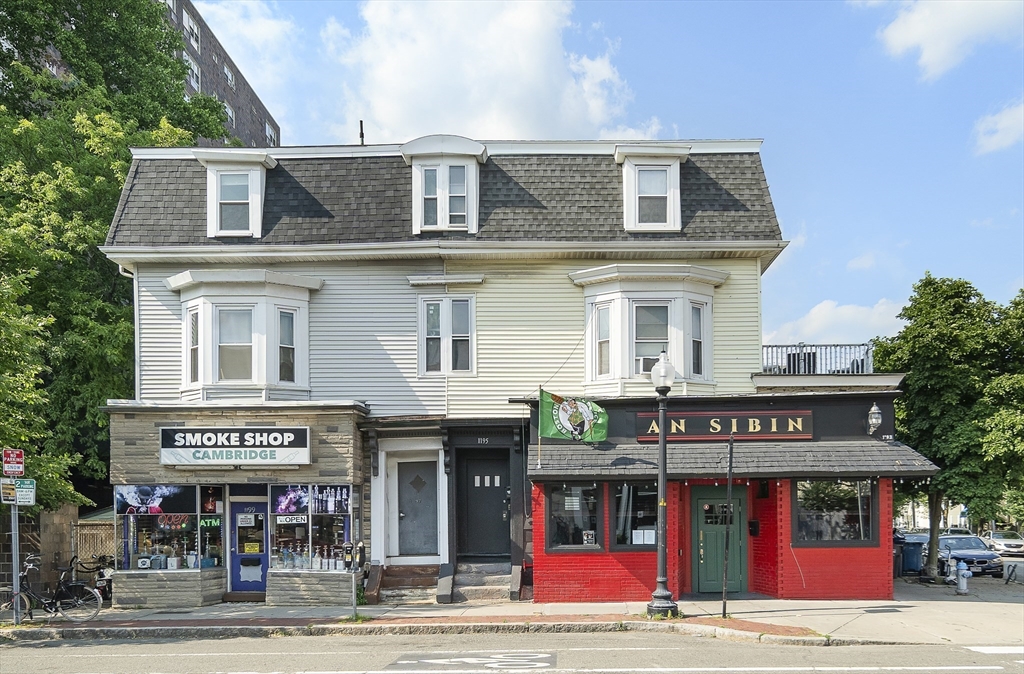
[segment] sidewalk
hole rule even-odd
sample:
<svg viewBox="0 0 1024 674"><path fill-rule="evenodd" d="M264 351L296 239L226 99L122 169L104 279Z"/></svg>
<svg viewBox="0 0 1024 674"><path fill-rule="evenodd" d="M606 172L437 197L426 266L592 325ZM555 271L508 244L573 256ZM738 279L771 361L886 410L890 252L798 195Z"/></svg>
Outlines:
<svg viewBox="0 0 1024 674"><path fill-rule="evenodd" d="M720 620L721 598L685 597L678 602L685 619L669 621L646 620L646 602L547 604L521 602L359 606L357 622L351 619L351 607L267 607L261 604L222 604L195 609L105 610L90 623L70 624L57 619L48 625L41 621L15 629L0 629L0 641L34 641L51 639L140 638L190 639L282 635L376 634L556 631L664 630L709 637L799 645L820 645L916 643L960 645L1024 645L1024 586L986 578L971 581L969 596L958 597L951 586L918 584L915 579L897 579L894 601L837 601L779 600L748 595L728 601L729 620Z"/></svg>

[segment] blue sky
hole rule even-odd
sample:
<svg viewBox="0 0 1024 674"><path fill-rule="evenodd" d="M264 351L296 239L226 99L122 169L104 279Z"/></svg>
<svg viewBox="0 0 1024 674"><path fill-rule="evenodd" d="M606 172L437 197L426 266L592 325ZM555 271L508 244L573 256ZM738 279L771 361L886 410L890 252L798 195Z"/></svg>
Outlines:
<svg viewBox="0 0 1024 674"><path fill-rule="evenodd" d="M761 138L764 164L784 238L792 243L763 278L763 331L767 343L860 342L900 330L896 315L924 273L969 279L987 298L1006 304L1024 284L1024 2L1013 0L958 2L527 2L284 2L203 0L195 4L280 124L285 145L357 143L359 119L364 119L368 143L403 142L428 133L453 133L479 139L657 138L688 139Z"/></svg>

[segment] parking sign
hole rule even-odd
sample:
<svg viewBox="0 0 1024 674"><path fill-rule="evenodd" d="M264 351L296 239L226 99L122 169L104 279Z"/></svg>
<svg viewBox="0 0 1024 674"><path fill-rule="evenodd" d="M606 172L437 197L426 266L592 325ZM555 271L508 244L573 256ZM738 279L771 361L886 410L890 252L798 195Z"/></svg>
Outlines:
<svg viewBox="0 0 1024 674"><path fill-rule="evenodd" d="M2 454L3 475L11 477L24 475L24 450L18 449L3 449Z"/></svg>

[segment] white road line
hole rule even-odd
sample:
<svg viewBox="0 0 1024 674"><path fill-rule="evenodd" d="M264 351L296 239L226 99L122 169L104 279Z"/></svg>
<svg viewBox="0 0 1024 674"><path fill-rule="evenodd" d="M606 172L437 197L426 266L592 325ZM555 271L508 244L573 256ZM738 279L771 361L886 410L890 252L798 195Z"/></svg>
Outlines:
<svg viewBox="0 0 1024 674"><path fill-rule="evenodd" d="M929 672L984 672L1001 671L1005 669L997 666L952 666L931 667L655 667L622 669L618 668L546 668L542 671L557 674L686 674L706 672L713 674L729 672ZM490 674L513 671L509 669L486 668L488 669L453 669L449 670L429 669L363 669L303 670L293 674L438 674L446 671L461 674ZM208 674L287 674L283 672L268 672L235 671L231 672L211 672ZM79 672L76 674L110 674L101 672ZM159 672L150 672L149 674L164 674Z"/></svg>
<svg viewBox="0 0 1024 674"><path fill-rule="evenodd" d="M988 654L1020 654L1024 655L1024 646L977 646L973 647L967 647L967 649L981 653Z"/></svg>
<svg viewBox="0 0 1024 674"><path fill-rule="evenodd" d="M125 654L121 653L99 654L67 654L61 653L61 657L80 658L117 658L166 657L170 655L177 657L253 656L282 656L295 655L310 656L333 655L348 655L370 653L379 653L379 650L348 650L344 651L326 651L318 652L298 651L276 652L218 652L184 653L178 651L158 653L139 653ZM679 647L660 647L654 648L632 647L610 648L573 648L543 649L553 653L558 652L583 651L587 652L608 651L679 651L687 649ZM467 651L462 649L459 650L437 650L419 651L426 654L452 654L469 652L474 653L504 653L533 652L537 649L487 649ZM394 652L408 652L408 648L394 649Z"/></svg>

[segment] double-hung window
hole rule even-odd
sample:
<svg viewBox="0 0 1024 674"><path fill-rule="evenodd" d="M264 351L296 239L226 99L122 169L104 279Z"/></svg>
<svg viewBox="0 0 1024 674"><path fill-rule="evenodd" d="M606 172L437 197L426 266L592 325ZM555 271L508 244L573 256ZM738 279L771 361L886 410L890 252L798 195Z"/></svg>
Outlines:
<svg viewBox="0 0 1024 674"><path fill-rule="evenodd" d="M642 303L634 303L633 308L633 349L634 367L633 374L638 375L650 373L652 367L658 360L661 351L668 351L669 345L669 305L665 303L654 304Z"/></svg>
<svg viewBox="0 0 1024 674"><path fill-rule="evenodd" d="M188 371L187 384L192 385L199 383L200 379L200 340L199 309L196 307L188 310L186 321L187 367Z"/></svg>
<svg viewBox="0 0 1024 674"><path fill-rule="evenodd" d="M279 368L278 377L280 383L295 383L295 310L278 309Z"/></svg>
<svg viewBox="0 0 1024 674"><path fill-rule="evenodd" d="M471 298L425 298L421 303L420 372L425 375L440 374L470 373L474 370L473 325L473 302Z"/></svg>
<svg viewBox="0 0 1024 674"><path fill-rule="evenodd" d="M638 215L637 222L641 225L666 225L668 221L668 172L668 167L638 166L637 171L637 196L636 211Z"/></svg>
<svg viewBox="0 0 1024 674"><path fill-rule="evenodd" d="M233 89L235 88L235 77L232 69L225 63L223 66L223 72L227 82L229 86Z"/></svg>
<svg viewBox="0 0 1024 674"><path fill-rule="evenodd" d="M265 124L265 130L266 140L268 147L276 147L278 143L278 136L277 129L267 122Z"/></svg>
<svg viewBox="0 0 1024 674"><path fill-rule="evenodd" d="M227 117L227 123L229 128L235 128L235 115L234 110L231 105L224 101L224 106Z"/></svg>
<svg viewBox="0 0 1024 674"><path fill-rule="evenodd" d="M690 334L691 370L691 375L696 379L704 376L703 324L704 306L701 304L691 303L690 307L691 317L689 329Z"/></svg>
<svg viewBox="0 0 1024 674"><path fill-rule="evenodd" d="M221 232L241 232L248 233L250 229L249 213L250 207L249 201L250 195L250 176L248 172L240 173L219 173L219 228Z"/></svg>
<svg viewBox="0 0 1024 674"><path fill-rule="evenodd" d="M218 381L253 381L253 308L219 308L217 312L218 322L218 349L217 353L218 363Z"/></svg>
<svg viewBox="0 0 1024 674"><path fill-rule="evenodd" d="M603 377L611 374L611 306L606 304L597 306L595 310L596 316L596 327L595 336L596 340L595 351L596 360L595 369L597 377Z"/></svg>

